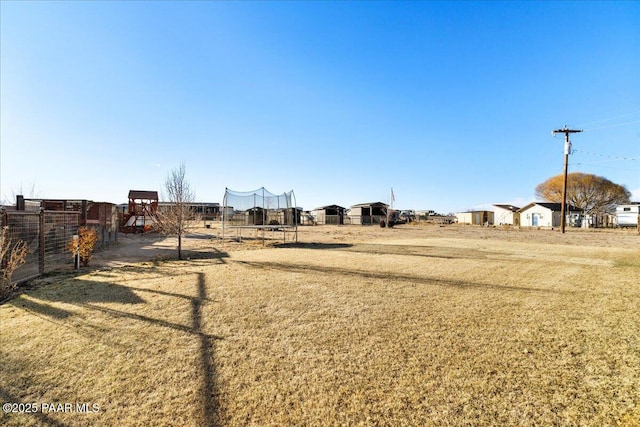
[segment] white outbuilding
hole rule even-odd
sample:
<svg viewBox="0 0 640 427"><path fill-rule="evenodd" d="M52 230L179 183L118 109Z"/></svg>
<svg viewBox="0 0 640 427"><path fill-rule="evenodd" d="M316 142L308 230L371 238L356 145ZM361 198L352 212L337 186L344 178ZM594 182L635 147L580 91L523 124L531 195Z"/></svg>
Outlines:
<svg viewBox="0 0 640 427"><path fill-rule="evenodd" d="M630 204L618 205L616 208L616 215L617 225L620 227L637 227L640 214L640 203L632 203Z"/></svg>
<svg viewBox="0 0 640 427"><path fill-rule="evenodd" d="M520 208L512 205L506 204L494 204L494 225L507 225L520 226L520 216L518 212Z"/></svg>

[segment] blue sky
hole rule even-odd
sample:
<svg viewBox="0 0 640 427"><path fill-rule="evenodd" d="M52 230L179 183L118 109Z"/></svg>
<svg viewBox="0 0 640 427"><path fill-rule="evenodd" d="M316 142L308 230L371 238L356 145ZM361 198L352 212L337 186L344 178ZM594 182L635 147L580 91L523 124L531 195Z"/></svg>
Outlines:
<svg viewBox="0 0 640 427"><path fill-rule="evenodd" d="M534 199L534 186L563 170L563 136L551 137L551 131L566 125L586 130L572 137L575 152L570 159L570 171L594 173L626 186L640 202L640 2L39 2L0 2L1 31L0 192L4 200L20 190L49 198L81 198L122 203L130 189L161 190L166 175L183 161L199 201L221 202L225 187L242 191L264 186L273 192L295 191L298 204L306 209L333 203L345 206L368 201L388 201L393 186L396 207L453 212L504 202L523 205Z"/></svg>

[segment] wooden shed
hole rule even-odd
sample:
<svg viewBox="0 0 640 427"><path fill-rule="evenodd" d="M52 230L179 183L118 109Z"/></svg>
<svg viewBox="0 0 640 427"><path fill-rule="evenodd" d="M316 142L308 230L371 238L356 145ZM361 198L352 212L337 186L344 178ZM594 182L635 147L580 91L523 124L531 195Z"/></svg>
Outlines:
<svg viewBox="0 0 640 427"><path fill-rule="evenodd" d="M344 224L344 220L346 208L342 207L338 205L329 205L314 209L312 212L313 217L314 217L317 224L325 224L340 225Z"/></svg>
<svg viewBox="0 0 640 427"><path fill-rule="evenodd" d="M382 202L373 202L369 203L364 203L353 205L346 215L350 224L364 225L379 224L383 221L386 221L388 205Z"/></svg>
<svg viewBox="0 0 640 427"><path fill-rule="evenodd" d="M476 211L471 211L456 213L456 219L459 224L482 225L494 225L494 212L485 210L478 210Z"/></svg>

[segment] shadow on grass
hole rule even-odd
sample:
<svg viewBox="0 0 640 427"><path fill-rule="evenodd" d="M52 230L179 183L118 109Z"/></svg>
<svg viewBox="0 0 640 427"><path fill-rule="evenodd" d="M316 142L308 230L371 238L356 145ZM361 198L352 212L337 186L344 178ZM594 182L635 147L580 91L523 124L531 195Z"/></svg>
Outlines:
<svg viewBox="0 0 640 427"><path fill-rule="evenodd" d="M55 286L47 285L34 290L28 298L18 298L10 303L37 316L48 319L66 327L74 313L48 304L48 302L58 302L70 304L90 310L98 311L115 318L126 318L190 334L196 340L199 351L199 363L197 368L201 376L198 425L215 426L220 425L219 398L214 360L215 352L214 342L223 338L205 333L203 307L208 302L206 276L200 272L187 272L191 276L195 276L196 296L177 294L160 290L139 288L120 285L107 281L95 281L78 278L70 279ZM145 304L145 300L137 294L141 291L155 293L174 298L189 299L191 307L191 325L185 325L143 315L135 312L112 307L104 307L103 303L113 303L121 305ZM163 276L177 276L166 269L153 265L148 267L137 265L114 269L128 272L145 274L139 280L149 279L149 273L156 279ZM229 256L225 253L217 251L204 259L220 259ZM62 424L45 416L41 421L45 424L57 426ZM184 261L179 263L185 267L198 266L197 262ZM100 274L104 279L110 280L109 270ZM71 328L75 330L80 326L71 322ZM4 402L20 400L5 398ZM117 276L113 276L112 280L118 280Z"/></svg>
<svg viewBox="0 0 640 427"><path fill-rule="evenodd" d="M185 262L192 261L215 261L219 264L225 264L226 260L229 256L227 252L224 252L214 248L209 248L197 250L187 249L182 248L182 260L178 260L178 253L177 249L167 248L154 248L153 250L156 254L153 258L153 262L181 261Z"/></svg>
<svg viewBox="0 0 640 427"><path fill-rule="evenodd" d="M358 244L351 248L347 251L369 254L382 255L391 255L412 256L443 259L485 259L489 255L495 255L495 253L473 249L455 248L426 246L404 245L365 244Z"/></svg>
<svg viewBox="0 0 640 427"><path fill-rule="evenodd" d="M24 298L18 298L11 301L10 304L18 308L21 308L33 314L46 316L61 320L69 317L73 314L68 311L54 307L50 305L41 303L30 299Z"/></svg>
<svg viewBox="0 0 640 427"><path fill-rule="evenodd" d="M53 289L43 289L35 295L40 298L58 302L73 303L108 303L131 304L140 304L146 302L128 287L113 283L80 279L75 279L66 282L63 286Z"/></svg>
<svg viewBox="0 0 640 427"><path fill-rule="evenodd" d="M47 304L46 301L77 304L98 303L139 304L146 302L130 288L112 283L77 279L71 279L58 286L45 286L25 293L25 297L18 296L8 302L17 308L23 309L35 315L49 317L55 319L62 320L74 315L69 311Z"/></svg>
<svg viewBox="0 0 640 427"><path fill-rule="evenodd" d="M116 280L120 283L136 282L142 280L150 280L162 278L166 278L179 277L184 275L185 272L162 268L163 261L156 261L150 262L144 262L136 264L126 265L101 270L92 272L90 276ZM122 278L119 274L124 273L129 274L130 278Z"/></svg>
<svg viewBox="0 0 640 427"><path fill-rule="evenodd" d="M307 243L297 242L293 242L289 243L276 243L272 246L279 248L292 248L305 249L328 250L335 250L351 248L355 245L351 244L343 243L329 243L311 242Z"/></svg>
<svg viewBox="0 0 640 427"><path fill-rule="evenodd" d="M137 292L142 292L151 293L155 294L169 297L186 299L192 301L198 297L193 297L189 295L182 294L171 292L164 291L156 289L146 288L141 288L132 286L128 286L129 288ZM210 302L214 300L206 298L201 301L206 301Z"/></svg>
<svg viewBox="0 0 640 427"><path fill-rule="evenodd" d="M570 292L546 289L480 283L458 280L445 279L433 277L417 276L398 274L391 272L374 272L350 269L322 266L303 265L287 263L237 261L237 263L251 268L267 270L273 269L288 272L294 272L312 274L337 275L344 276L357 276L362 278L380 280L391 280L399 282L415 283L426 285L448 287L453 287L463 289L488 289L536 293L545 293L565 294Z"/></svg>
<svg viewBox="0 0 640 427"><path fill-rule="evenodd" d="M499 255L499 254L471 249L407 245L376 244L362 243L351 244L341 243L287 243L275 244L274 246L280 248L314 249L323 250L335 250L376 255L390 255L413 256L444 259L482 259L486 258L490 255Z"/></svg>
<svg viewBox="0 0 640 427"><path fill-rule="evenodd" d="M216 426L220 425L219 414L218 410L219 406L219 392L217 388L215 367L213 363L214 353L214 347L212 342L212 337L206 334L202 331L202 305L207 299L205 275L202 273L198 273L198 297L192 300L192 322L194 333L198 335L200 347L200 356L203 379L201 387L201 393L203 400L202 415L205 426ZM213 337L214 338L219 339L219 337Z"/></svg>
<svg viewBox="0 0 640 427"><path fill-rule="evenodd" d="M201 408L201 421L197 425L210 426L220 426L219 401L219 392L217 386L214 358L214 341L222 339L222 337L205 333L203 329L203 317L202 308L208 299L206 285L206 279L204 273L196 273L197 279L197 296L194 297L160 291L140 289L144 291L156 292L166 296L190 299L191 305L191 326L157 319L139 314L93 304L96 299L85 299L73 297L66 299L65 302L70 302L90 310L95 310L114 317L126 318L148 323L154 325L188 333L194 336L198 341L200 365L199 367L202 377L201 391L200 395L202 399ZM117 285L108 284L110 289Z"/></svg>
<svg viewBox="0 0 640 427"><path fill-rule="evenodd" d="M183 239L190 239L209 240L216 241L217 237L214 235L203 233L194 232L190 232L183 235Z"/></svg>
<svg viewBox="0 0 640 427"><path fill-rule="evenodd" d="M218 427L221 418L219 397L214 360L215 354L215 341L223 338L205 333L203 307L208 301L206 277L204 273L198 272L194 273L190 272L189 275L196 278L197 296L182 295L150 289L142 289L118 285L114 283L94 281L82 279L71 279L55 286L48 286L33 291L33 297L40 301L35 301L30 298L18 298L11 303L40 317L48 318L64 327L68 327L70 317L74 313L48 305L46 301L68 303L89 310L93 310L117 318L126 318L190 334L196 340L199 353L198 373L201 379L200 392L199 418L198 425ZM137 295L136 291L154 292L169 297L186 299L190 301L191 309L191 326L177 323L101 305L103 303L113 303L125 305L146 303L144 299ZM43 424L55 426L64 425L45 416L41 420ZM20 402L6 393L2 396L4 402ZM71 330L82 329L78 324L71 323Z"/></svg>

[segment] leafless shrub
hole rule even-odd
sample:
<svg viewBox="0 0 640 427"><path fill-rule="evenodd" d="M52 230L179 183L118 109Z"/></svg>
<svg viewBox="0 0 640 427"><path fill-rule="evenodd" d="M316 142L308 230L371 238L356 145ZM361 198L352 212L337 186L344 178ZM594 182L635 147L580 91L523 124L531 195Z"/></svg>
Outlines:
<svg viewBox="0 0 640 427"><path fill-rule="evenodd" d="M14 245L8 235L8 227L2 227L0 234L0 261L1 265L0 284L0 299L4 298L10 295L15 288L16 284L12 282L12 277L15 270L25 263L28 250L25 241L19 240Z"/></svg>

